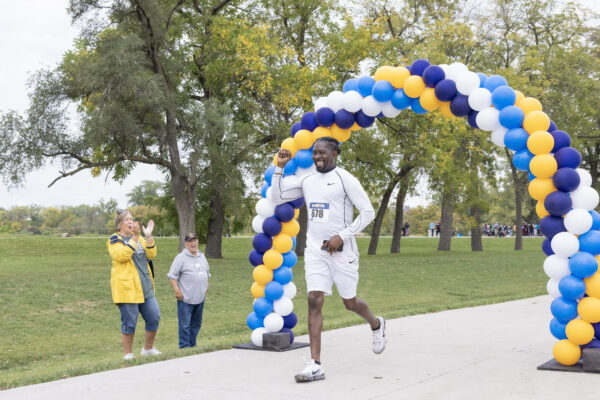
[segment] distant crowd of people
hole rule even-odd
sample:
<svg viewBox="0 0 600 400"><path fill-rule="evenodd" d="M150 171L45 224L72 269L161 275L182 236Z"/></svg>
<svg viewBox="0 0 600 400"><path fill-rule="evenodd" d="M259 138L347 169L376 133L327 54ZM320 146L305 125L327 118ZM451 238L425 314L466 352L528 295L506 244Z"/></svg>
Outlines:
<svg viewBox="0 0 600 400"><path fill-rule="evenodd" d="M495 224L482 224L482 233L484 236L495 237L509 237L515 234L517 229L516 225L511 225L501 224L496 222ZM533 224L523 223L521 228L521 232L523 236L540 236L541 232L538 224Z"/></svg>

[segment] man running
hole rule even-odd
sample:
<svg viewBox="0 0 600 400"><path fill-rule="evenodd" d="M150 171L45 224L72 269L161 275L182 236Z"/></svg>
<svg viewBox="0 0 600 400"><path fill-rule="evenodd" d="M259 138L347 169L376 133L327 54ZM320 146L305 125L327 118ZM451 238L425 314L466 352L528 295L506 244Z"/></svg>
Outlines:
<svg viewBox="0 0 600 400"><path fill-rule="evenodd" d="M386 342L385 331L385 320L372 314L366 302L356 297L356 291L359 277L358 250L354 236L363 230L375 218L375 213L367 195L357 178L336 165L336 159L340 151L337 140L329 137L322 137L315 142L313 150L313 158L316 168L316 172L305 175L296 180L282 180L284 166L291 158L291 151L283 149L278 150L277 167L272 179L272 200L278 204L294 200L304 196L308 211L307 245L304 254L308 299L308 322L311 357L310 363L294 377L297 382L308 382L325 378L320 358L321 349L322 311L324 296L332 294L332 286L334 282L347 310L352 310L368 322L373 332L372 349L377 355L385 349ZM352 222L353 206L358 209L360 215Z"/></svg>

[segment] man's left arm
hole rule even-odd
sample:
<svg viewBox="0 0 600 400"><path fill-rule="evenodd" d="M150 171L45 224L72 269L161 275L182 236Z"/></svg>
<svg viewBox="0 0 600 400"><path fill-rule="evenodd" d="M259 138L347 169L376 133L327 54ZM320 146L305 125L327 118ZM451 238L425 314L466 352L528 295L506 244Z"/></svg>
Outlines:
<svg viewBox="0 0 600 400"><path fill-rule="evenodd" d="M354 206L360 212L351 225L347 227L338 234L344 241L359 233L371 223L375 217L375 212L367 194L360 183L356 178L353 177L344 182L347 194Z"/></svg>

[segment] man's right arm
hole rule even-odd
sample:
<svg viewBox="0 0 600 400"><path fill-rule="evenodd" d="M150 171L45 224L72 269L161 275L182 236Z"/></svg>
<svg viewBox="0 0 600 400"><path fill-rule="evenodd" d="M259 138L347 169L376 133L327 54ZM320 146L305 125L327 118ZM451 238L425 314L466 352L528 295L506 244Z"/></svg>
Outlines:
<svg viewBox="0 0 600 400"><path fill-rule="evenodd" d="M271 199L275 204L280 204L297 199L303 196L301 185L299 180L295 179L283 179L283 170L288 161L292 158L290 150L280 149L278 153L276 169L272 177L271 186Z"/></svg>

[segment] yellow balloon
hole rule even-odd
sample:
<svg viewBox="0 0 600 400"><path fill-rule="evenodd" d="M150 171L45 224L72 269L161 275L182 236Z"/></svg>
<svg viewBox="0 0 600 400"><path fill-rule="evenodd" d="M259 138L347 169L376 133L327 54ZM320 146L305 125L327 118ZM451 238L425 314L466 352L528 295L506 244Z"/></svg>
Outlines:
<svg viewBox="0 0 600 400"><path fill-rule="evenodd" d="M544 202L542 201L537 201L536 208L536 212L539 218L541 219L545 217L546 216L550 215L548 211L545 209Z"/></svg>
<svg viewBox="0 0 600 400"><path fill-rule="evenodd" d="M274 156L273 163L276 167L277 165L277 160L278 156L277 158L277 152Z"/></svg>
<svg viewBox="0 0 600 400"><path fill-rule="evenodd" d="M281 233L283 233L290 236L291 237L297 236L300 230L300 226L298 222L294 219L288 222L283 222L281 223L282 227L282 229Z"/></svg>
<svg viewBox="0 0 600 400"><path fill-rule="evenodd" d="M566 326L565 332L568 339L571 343L578 345L584 345L590 342L594 337L594 329L592 325L588 322L581 319L574 319L569 322Z"/></svg>
<svg viewBox="0 0 600 400"><path fill-rule="evenodd" d="M574 365L580 360L581 356L581 350L579 346L570 342L566 338L555 343L553 350L554 357L560 364L565 365Z"/></svg>
<svg viewBox="0 0 600 400"><path fill-rule="evenodd" d="M600 298L600 271L595 273L595 274L588 278L585 278L584 281L586 285L586 295L593 297ZM600 261L600 257L596 255L596 259Z"/></svg>
<svg viewBox="0 0 600 400"><path fill-rule="evenodd" d="M353 126L349 129L352 131L354 131L362 129L359 125L355 122Z"/></svg>
<svg viewBox="0 0 600 400"><path fill-rule="evenodd" d="M439 99L435 95L435 88L426 88L421 95L419 101L421 105L425 110L429 111L433 111L440 107L440 103Z"/></svg>
<svg viewBox="0 0 600 400"><path fill-rule="evenodd" d="M261 285L256 282L254 282L251 287L251 294L252 294L254 298L258 298L266 296L265 295L264 290L264 286Z"/></svg>
<svg viewBox="0 0 600 400"><path fill-rule="evenodd" d="M393 67L389 66L383 66L379 68L378 68L374 75L375 82L376 81L384 80L391 81L392 76L393 74Z"/></svg>
<svg viewBox="0 0 600 400"><path fill-rule="evenodd" d="M420 76L416 75L410 75L405 81L403 87L404 87L404 91L407 96L412 98L416 98L420 96L423 91L425 90L426 86L423 80Z"/></svg>
<svg viewBox="0 0 600 400"><path fill-rule="evenodd" d="M439 110L443 116L450 117L450 118L454 117L454 114L451 112L450 105L451 102L447 101L449 102L440 102Z"/></svg>
<svg viewBox="0 0 600 400"><path fill-rule="evenodd" d="M294 219L297 219L299 216L300 211L299 209L295 209L294 214Z"/></svg>
<svg viewBox="0 0 600 400"><path fill-rule="evenodd" d="M519 101L518 101L516 105L522 109L525 115L529 114L530 112L537 111L542 111L543 109L542 104L537 99L530 97L526 97Z"/></svg>
<svg viewBox="0 0 600 400"><path fill-rule="evenodd" d="M283 262L283 257L281 253L275 250L271 249L267 251L266 251L263 256L263 262L264 266L273 270L281 266Z"/></svg>
<svg viewBox="0 0 600 400"><path fill-rule="evenodd" d="M273 270L264 265L260 265L253 269L253 277L256 282L263 287L264 292L264 286L268 283L273 280Z"/></svg>
<svg viewBox="0 0 600 400"><path fill-rule="evenodd" d="M292 153L292 157L294 156L298 149L297 145L295 143L294 139L290 137L291 138L287 138L282 142L281 147L282 149L286 149L290 151Z"/></svg>
<svg viewBox="0 0 600 400"><path fill-rule="evenodd" d="M393 88L401 88L403 87L406 80L410 75L410 71L407 68L403 67L394 67L392 70L392 74L391 79L389 79L390 83L395 87Z"/></svg>
<svg viewBox="0 0 600 400"><path fill-rule="evenodd" d="M293 245L293 243L292 238L288 235L281 233L280 234L272 238L273 242L273 249L278 251L283 254L288 252L292 249ZM264 260L264 255L263 258Z"/></svg>
<svg viewBox="0 0 600 400"><path fill-rule="evenodd" d="M532 174L539 178L549 178L553 176L557 170L557 161L552 155L548 154L541 154L533 157L530 163L529 168Z"/></svg>
<svg viewBox="0 0 600 400"><path fill-rule="evenodd" d="M333 138L335 138L338 142L342 143L346 141L350 138L351 134L351 130L349 129L343 129L339 128L336 124L333 124L330 130Z"/></svg>
<svg viewBox="0 0 600 400"><path fill-rule="evenodd" d="M600 299L595 297L584 297L579 301L577 309L579 314L583 320L591 323L595 323L600 322Z"/></svg>
<svg viewBox="0 0 600 400"><path fill-rule="evenodd" d="M517 90L515 90L516 98L515 104L519 104L520 101L524 99L524 97L525 97L523 93Z"/></svg>
<svg viewBox="0 0 600 400"><path fill-rule="evenodd" d="M527 141L527 147L532 153L537 155L550 153L554 146L554 138L549 132L540 130L532 133L529 137Z"/></svg>
<svg viewBox="0 0 600 400"><path fill-rule="evenodd" d="M554 185L552 179L548 178L534 178L529 184L528 189L530 196L534 199L539 201L543 201L548 194L553 192L557 190Z"/></svg>
<svg viewBox="0 0 600 400"><path fill-rule="evenodd" d="M315 128L312 133L313 137L313 144L318 138L323 137L329 137L333 136L329 128L318 126L320 127Z"/></svg>
<svg viewBox="0 0 600 400"><path fill-rule="evenodd" d="M530 135L537 131L546 131L550 126L550 119L547 114L542 111L535 110L527 114L526 115L523 122L523 127Z"/></svg>
<svg viewBox="0 0 600 400"><path fill-rule="evenodd" d="M309 131L304 129L302 129L297 132L296 133L293 139L295 144L298 149L309 149L312 145L314 141L313 133Z"/></svg>

